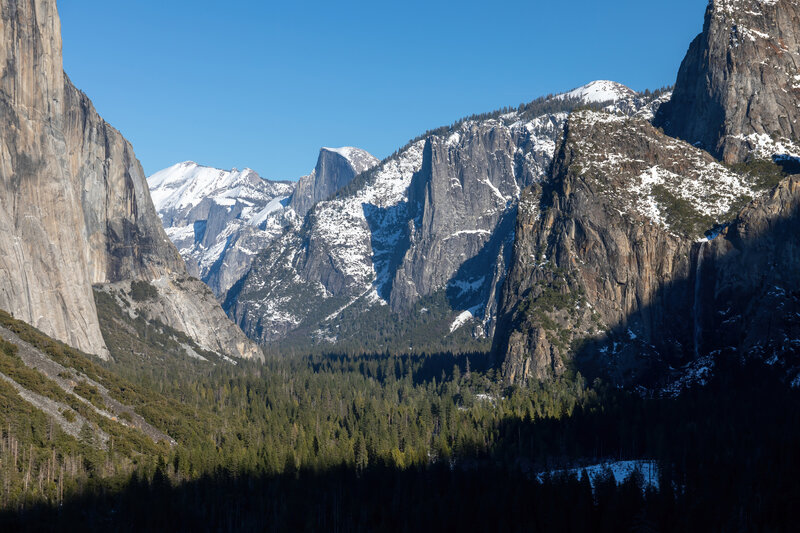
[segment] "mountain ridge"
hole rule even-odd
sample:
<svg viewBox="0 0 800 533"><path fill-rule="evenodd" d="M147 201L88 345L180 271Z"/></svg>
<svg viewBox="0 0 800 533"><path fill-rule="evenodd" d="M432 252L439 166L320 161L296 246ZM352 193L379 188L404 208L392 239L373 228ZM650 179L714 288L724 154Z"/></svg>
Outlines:
<svg viewBox="0 0 800 533"><path fill-rule="evenodd" d="M550 178L527 192L517 222L513 266L504 290L502 330L494 342L507 382L548 379L578 368L586 376L611 374L622 383L629 384L671 374L666 368L686 364L697 356L691 318L697 297L690 282L699 262L699 242L709 240L703 234L735 217L738 210L753 199L766 193L755 177L733 173L705 152L661 133L645 121L581 110L569 116Z"/></svg>
<svg viewBox="0 0 800 533"><path fill-rule="evenodd" d="M318 342L339 341L337 317L345 310L375 311L388 304L392 312L408 313L417 303L443 294L448 303L435 305L441 312L423 319L424 323L439 322L445 334L468 309L476 321L459 321L460 325L473 324L479 337L491 336L500 286L508 260L516 199L523 188L545 175L561 125L572 108L587 104L650 117L662 94L647 96L630 92L613 102L585 102L571 97L540 99L515 110L485 114L490 118L460 121L422 136L358 177L310 211L302 227L278 239L257 258L250 272L223 305L250 336L261 341L277 341L296 329L298 336L316 338ZM477 271L495 268L490 280ZM434 254L442 260L425 260Z"/></svg>
<svg viewBox="0 0 800 533"><path fill-rule="evenodd" d="M517 226L512 272L504 288L503 332L495 338L495 351L507 383L526 383L572 373L609 378L621 385L645 385L672 396L689 384L705 381L721 357L754 358L782 368L789 383L798 373L796 310L797 191L795 129L798 93L786 89L795 82L798 3L787 0L713 0L708 4L703 32L692 43L681 66L672 96L657 109L653 123L667 134L640 124L635 135L627 134L632 124L611 115L595 117L588 129L580 124L587 114L581 112L570 116L551 176L538 188L529 189ZM648 220L630 218L631 206Z"/></svg>
<svg viewBox="0 0 800 533"><path fill-rule="evenodd" d="M294 182L264 179L251 169L225 171L188 162L179 163L149 176L148 183L158 212L169 236L187 263L190 273L208 284L220 300L224 300L228 291L246 274L255 255L289 228L300 225L305 210L322 199L326 199L362 171L371 167L376 160L367 151L351 147L321 148L314 172Z"/></svg>

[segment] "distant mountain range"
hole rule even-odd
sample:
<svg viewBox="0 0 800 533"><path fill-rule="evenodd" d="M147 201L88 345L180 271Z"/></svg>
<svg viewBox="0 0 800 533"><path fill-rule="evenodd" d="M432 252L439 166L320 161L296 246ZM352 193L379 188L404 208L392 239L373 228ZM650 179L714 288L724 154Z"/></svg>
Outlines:
<svg viewBox="0 0 800 533"><path fill-rule="evenodd" d="M169 237L180 251L191 274L204 280L222 300L230 288L247 273L254 256L289 228L300 225L303 217L313 205L345 186L358 174L377 164L377 159L359 148L322 148L314 171L295 182L265 180L251 169L226 171L200 166L193 162L180 163L155 174L147 180L154 204Z"/></svg>
<svg viewBox="0 0 800 533"><path fill-rule="evenodd" d="M709 3L703 32L690 46L673 91L638 92L605 80L509 109L477 115L425 133L381 162L358 148L322 148L314 171L296 182L266 181L250 169L225 171L182 162L146 180L129 144L97 115L88 99L63 74L54 4L39 11L13 10L22 28L41 22L41 46L32 46L23 32L3 32L6 48L18 51L2 87L8 120L3 123L3 177L0 249L0 306L58 339L105 358L109 354L97 311L97 299L189 337L199 349L235 357L261 357L253 341L275 349L372 351L492 350L509 383L570 373L613 376L618 382L666 386L712 355L731 351L760 354L796 374L794 300L800 280L795 279L794 174L798 169L797 100L800 95L794 2L731 0ZM215 298L250 339L227 321Z"/></svg>

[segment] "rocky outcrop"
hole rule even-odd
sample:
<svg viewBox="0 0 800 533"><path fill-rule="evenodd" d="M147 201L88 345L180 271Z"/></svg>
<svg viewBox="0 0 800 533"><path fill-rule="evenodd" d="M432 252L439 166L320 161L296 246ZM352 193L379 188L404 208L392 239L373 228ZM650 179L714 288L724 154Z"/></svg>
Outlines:
<svg viewBox="0 0 800 533"><path fill-rule="evenodd" d="M103 291L112 295L130 295L122 304L123 308L134 316L141 316L150 322L164 324L186 335L200 348L220 355L224 358L231 356L249 359L263 359L263 355L257 346L244 336L239 328L234 326L223 311L209 287L195 278L164 276L148 282L124 281L111 284L96 285L94 290ZM133 286L138 283L139 293L145 287L143 296L133 297L136 292Z"/></svg>
<svg viewBox="0 0 800 533"><path fill-rule="evenodd" d="M349 339L375 338L377 347L383 347L398 330L399 340L415 336L412 332L424 327L429 340L457 345L455 336L468 329L471 335L485 339L493 333L500 290L508 268L518 199L523 188L546 177L561 130L570 110L581 104L631 113L650 113L659 104L657 96L644 97L614 83L588 86L581 92L588 100L566 95L540 99L515 111L478 117L430 133L411 143L373 169L363 173L333 198L318 203L309 213L302 227L273 242L253 264L251 271L226 301L226 309L251 337L262 340L297 338L298 342L340 342ZM597 101L598 94L613 94L613 102Z"/></svg>
<svg viewBox="0 0 800 533"><path fill-rule="evenodd" d="M797 104L800 88L800 6L796 0L713 0L708 5L703 31L692 43L680 69L671 102L661 107L656 121L667 133L702 147L728 163L743 161L752 155L762 158L780 154L798 154L800 108Z"/></svg>
<svg viewBox="0 0 800 533"><path fill-rule="evenodd" d="M705 259L698 273L702 282L699 286L699 294L703 299L704 306L698 309L699 354L726 351L761 356L771 364L781 364L796 375L800 366L800 272L797 267L800 255L800 176L791 176L783 181L767 195L747 206L730 226L704 248Z"/></svg>
<svg viewBox="0 0 800 533"><path fill-rule="evenodd" d="M502 360L505 380L515 382L553 377L571 369L590 375L609 374L621 382L640 381L664 374L663 369L687 361L696 355L692 316L696 295L693 279L698 262L704 232L733 217L739 207L761 192L754 177L734 174L704 152L659 132L647 122L603 113L586 111L571 114L550 177L526 191L519 207L512 266L505 285L495 347Z"/></svg>
<svg viewBox="0 0 800 533"><path fill-rule="evenodd" d="M143 172L130 144L97 114L88 98L75 88L63 73L59 17L54 0L1 1L0 5L2 54L0 58L0 105L3 109L0 140L0 307L49 334L87 352L104 357L107 352L98 322L91 286L134 279L148 280L186 276L184 263L164 233L152 203ZM228 353L238 356L254 355L255 349L232 325L219 337L236 336L248 348L242 353L235 344L225 345ZM208 314L221 313L217 307L208 309Z"/></svg>
<svg viewBox="0 0 800 533"><path fill-rule="evenodd" d="M379 163L379 160L367 152L358 148L350 147L340 148L321 148L315 170L309 175L305 176L298 181L295 191L291 198L290 205L301 218L318 202L329 199L336 192L350 183L355 176L372 168Z"/></svg>

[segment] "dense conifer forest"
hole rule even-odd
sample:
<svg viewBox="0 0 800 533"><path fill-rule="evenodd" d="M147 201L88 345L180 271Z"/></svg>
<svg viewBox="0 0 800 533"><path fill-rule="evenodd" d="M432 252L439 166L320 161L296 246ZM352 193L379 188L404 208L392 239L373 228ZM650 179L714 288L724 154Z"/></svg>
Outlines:
<svg viewBox="0 0 800 533"><path fill-rule="evenodd" d="M800 497L798 485L800 432L798 393L760 363L742 364L735 355L723 360L711 382L673 399L646 398L605 385L600 379L587 384L580 375L523 388L501 386L486 354L372 355L334 354L269 358L266 363L213 364L182 358L160 359L154 354L144 369L140 357L117 351L114 362L101 365L4 314L3 324L59 359L90 374L177 442L156 444L139 433L98 418L91 419L112 437L103 447L88 429L75 438L66 434L1 381L0 498L2 529L115 529L328 531L493 530L526 531L785 531ZM599 478L592 489L586 476L537 474L617 459L651 459L659 465L659 490L644 487L641 475L621 484ZM25 378L12 343L2 343L3 373L11 373L45 395L58 393L45 377L30 368Z"/></svg>

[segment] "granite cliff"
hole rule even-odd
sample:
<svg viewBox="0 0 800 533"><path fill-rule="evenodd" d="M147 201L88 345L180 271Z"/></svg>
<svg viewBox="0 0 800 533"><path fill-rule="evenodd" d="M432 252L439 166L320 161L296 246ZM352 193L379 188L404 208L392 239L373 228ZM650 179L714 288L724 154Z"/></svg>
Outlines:
<svg viewBox="0 0 800 533"><path fill-rule="evenodd" d="M550 176L524 192L517 224L512 267L504 288L499 331L493 344L507 382L547 379L571 371L608 376L618 383L645 384L673 394L692 381L701 381L713 367L717 356L735 354L762 358L771 365L782 365L791 380L797 375L798 317L797 236L798 169L797 148L798 78L798 2L785 0L715 0L709 3L702 34L693 41L680 69L673 95L655 112L655 128L645 122L589 112L573 113L566 126Z"/></svg>
<svg viewBox="0 0 800 533"><path fill-rule="evenodd" d="M626 382L640 381L691 360L697 354L692 318L696 295L692 282L705 232L736 215L736 210L764 191L755 176L734 173L701 150L659 132L647 122L604 113L580 112L570 115L549 179L525 191L517 221L513 264L504 289L500 326L495 342L508 382L550 378L572 369L595 375L609 373Z"/></svg>
<svg viewBox="0 0 800 533"><path fill-rule="evenodd" d="M299 179L289 204L302 219L317 202L329 199L336 192L350 183L355 176L372 168L380 161L367 152L358 148L350 147L340 148L321 148L316 165L312 173Z"/></svg>
<svg viewBox="0 0 800 533"><path fill-rule="evenodd" d="M656 118L656 125L663 127L666 133L700 146L727 163L741 162L751 157L768 158L776 154L800 155L800 148L797 143L800 136L800 108L797 104L800 88L800 4L793 0L714 0L708 4L703 31L692 43L680 69L671 101L662 106Z"/></svg>
<svg viewBox="0 0 800 533"><path fill-rule="evenodd" d="M154 208L142 169L130 144L98 115L88 98L74 87L63 71L59 17L55 0L3 0L0 5L0 110L0 285L0 307L56 338L89 353L105 358L108 353L99 325L92 287L141 280L171 280L187 277L184 263L166 236ZM158 292L165 305L183 307L202 320L193 329L198 345L238 357L258 357L261 352L233 325L226 322L220 307L192 296L204 292L203 287L195 286L182 290ZM186 324L180 324L166 314L151 316L184 331ZM217 328L208 328L202 324L213 323Z"/></svg>

